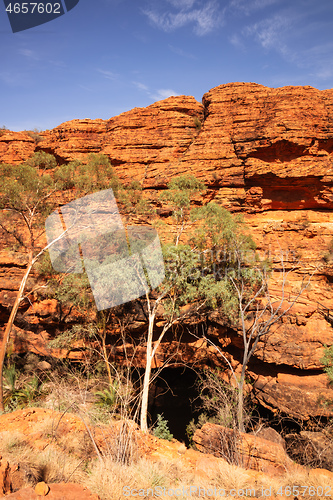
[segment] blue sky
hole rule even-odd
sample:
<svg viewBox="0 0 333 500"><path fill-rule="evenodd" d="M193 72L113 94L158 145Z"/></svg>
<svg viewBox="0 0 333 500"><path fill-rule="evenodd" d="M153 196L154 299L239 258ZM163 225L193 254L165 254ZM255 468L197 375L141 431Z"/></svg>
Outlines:
<svg viewBox="0 0 333 500"><path fill-rule="evenodd" d="M310 85L320 89L333 88L333 0L80 0L77 6L65 15L41 26L13 34L3 4L0 0L0 126L4 125L12 130L48 129L75 118L107 119L135 107L143 107L171 95L192 95L200 102L204 93L218 85L236 81L250 81L273 87L289 85Z"/></svg>

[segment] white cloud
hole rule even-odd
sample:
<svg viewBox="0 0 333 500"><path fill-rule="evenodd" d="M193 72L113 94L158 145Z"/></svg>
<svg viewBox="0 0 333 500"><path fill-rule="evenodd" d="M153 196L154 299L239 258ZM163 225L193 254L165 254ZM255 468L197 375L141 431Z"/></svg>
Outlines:
<svg viewBox="0 0 333 500"><path fill-rule="evenodd" d="M169 10L161 12L154 9L146 10L144 12L152 24L166 32L170 32L190 24L194 25L193 31L199 36L206 35L222 24L223 15L216 0L211 0L203 4L201 1L199 8L193 8L196 2L191 0L181 0L177 2L173 0L168 0L179 12L170 12Z"/></svg>
<svg viewBox="0 0 333 500"><path fill-rule="evenodd" d="M196 2L196 0L167 0L168 2L169 3L175 7L181 9L191 9Z"/></svg>
<svg viewBox="0 0 333 500"><path fill-rule="evenodd" d="M229 8L237 10L242 12L248 15L251 12L257 10L263 9L269 6L279 3L281 3L281 0L231 0L229 6Z"/></svg>
<svg viewBox="0 0 333 500"><path fill-rule="evenodd" d="M242 41L247 38L253 38L265 51L273 51L277 53L288 63L304 71L299 83L304 83L309 77L324 81L332 80L333 72L333 63L332 59L333 45L332 39L325 36L331 28L332 22L330 16L323 17L325 13L321 4L316 4L303 1L303 9L290 6L279 9L268 17L248 25L228 39L235 46L241 47ZM267 2L271 0L254 0L254 3L261 2ZM232 0L232 2L242 4L243 0Z"/></svg>
<svg viewBox="0 0 333 500"><path fill-rule="evenodd" d="M154 94L151 94L151 98L152 97L157 100L162 100L172 96L176 96L180 95L173 90L171 89L157 89Z"/></svg>
<svg viewBox="0 0 333 500"><path fill-rule="evenodd" d="M112 80L115 80L120 76L117 74L107 70L98 69L96 70L104 76L104 78Z"/></svg>
<svg viewBox="0 0 333 500"><path fill-rule="evenodd" d="M197 57L190 53L185 51L182 49L169 44L168 46L171 51L180 56L183 57L190 59L197 59Z"/></svg>
<svg viewBox="0 0 333 500"><path fill-rule="evenodd" d="M167 98L171 96L176 96L180 95L172 89L151 89L146 85L140 82L134 81L132 83L137 89L146 93L151 99L155 101L158 100L162 100Z"/></svg>
<svg viewBox="0 0 333 500"><path fill-rule="evenodd" d="M39 60L39 58L35 52L29 49L19 49L19 54L22 55L31 60Z"/></svg>
<svg viewBox="0 0 333 500"><path fill-rule="evenodd" d="M147 91L149 91L148 87L144 84L140 83L142 82L132 81L133 85L134 85L140 90L149 92Z"/></svg>
<svg viewBox="0 0 333 500"><path fill-rule="evenodd" d="M15 70L11 70L11 71L6 70L4 71L0 71L0 81L7 85L11 86L12 87L26 87L27 83L31 84L31 81L30 74L19 69Z"/></svg>
<svg viewBox="0 0 333 500"><path fill-rule="evenodd" d="M284 45L282 41L284 33L291 28L292 21L288 17L277 14L277 15L259 22L247 27L243 32L247 35L252 36L266 49L274 47L276 48L281 47Z"/></svg>
<svg viewBox="0 0 333 500"><path fill-rule="evenodd" d="M235 46L235 47L243 50L245 49L245 45L243 42L242 38L237 34L234 34L229 37L229 39L230 43Z"/></svg>
<svg viewBox="0 0 333 500"><path fill-rule="evenodd" d="M94 90L90 88L81 84L78 85L78 86L83 89L87 91L91 92Z"/></svg>

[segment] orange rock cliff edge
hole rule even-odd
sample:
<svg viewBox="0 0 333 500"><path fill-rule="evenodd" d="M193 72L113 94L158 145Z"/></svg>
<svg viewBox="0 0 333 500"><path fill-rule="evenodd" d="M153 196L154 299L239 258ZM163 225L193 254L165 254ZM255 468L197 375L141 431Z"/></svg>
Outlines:
<svg viewBox="0 0 333 500"><path fill-rule="evenodd" d="M231 83L213 88L203 96L202 105L190 96L171 97L144 108L136 108L108 120L72 120L39 135L44 139L37 143L26 133L5 131L0 137L0 162L16 164L26 160L37 150L53 154L59 163L85 159L87 153L101 153L107 155L120 179L125 182L136 180L140 182L149 198L153 199L157 190L165 187L172 177L190 172L205 183L207 200L213 200L233 212L242 212L260 251L278 261L281 250L287 252L286 264L297 256L301 264L289 277L287 292L292 294L299 288L303 278L313 273L311 284L279 328L274 330L260 345L249 367L257 398L266 408L304 419L314 416L332 416L330 409L319 402L321 398L333 398L321 361L325 345L333 345L333 330L318 303L333 310L333 268L323 258L333 237L333 90L320 91L310 87L269 88L253 83ZM0 259L1 270L0 301L3 319L7 318L13 292L17 290L22 266L19 256L11 257L1 248ZM241 339L237 332L226 332L218 314L212 314L209 321L210 334L229 347L236 368ZM46 353L47 349L38 334L26 332L25 348ZM51 310L40 316L40 329L48 333L48 322L42 318L52 316L53 303L49 300L45 307Z"/></svg>

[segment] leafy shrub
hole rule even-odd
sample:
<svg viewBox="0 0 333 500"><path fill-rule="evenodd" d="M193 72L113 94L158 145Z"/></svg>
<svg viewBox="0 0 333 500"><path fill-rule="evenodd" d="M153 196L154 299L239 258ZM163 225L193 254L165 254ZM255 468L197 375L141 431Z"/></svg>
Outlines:
<svg viewBox="0 0 333 500"><path fill-rule="evenodd" d="M85 195L104 189L112 188L116 195L120 187L120 183L107 156L102 154L89 154L86 163L76 160L60 166L55 172L55 178L61 185L63 189L70 189L75 187L80 195Z"/></svg>
<svg viewBox="0 0 333 500"><path fill-rule="evenodd" d="M82 163L78 160L74 160L66 164L61 165L55 172L55 177L54 175L56 181L60 182L62 189L70 189L75 187L76 183L76 179L78 170L82 167Z"/></svg>
<svg viewBox="0 0 333 500"><path fill-rule="evenodd" d="M32 402L42 394L42 384L38 377L35 375L28 381L20 379L20 373L14 364L11 364L4 368L4 403L5 407L11 410L24 407Z"/></svg>
<svg viewBox="0 0 333 500"><path fill-rule="evenodd" d="M99 391L95 392L95 396L98 398L96 403L97 405L105 408L106 407L110 409L114 409L117 405L118 393L119 383L116 379L115 381L114 379L112 387L111 385L107 388L102 391Z"/></svg>
<svg viewBox="0 0 333 500"><path fill-rule="evenodd" d="M205 413L201 413L198 417L198 421L196 422L194 418L190 421L186 428L186 434L188 438L191 447L192 445L193 447L193 437L196 430L201 428L205 423L213 421L214 424L215 419L210 419Z"/></svg>
<svg viewBox="0 0 333 500"><path fill-rule="evenodd" d="M32 167L37 167L37 168L46 170L55 168L57 164L54 156L43 151L39 151L35 153L27 160L26 164Z"/></svg>
<svg viewBox="0 0 333 500"><path fill-rule="evenodd" d="M170 441L173 439L173 434L171 434L169 429L168 426L168 422L166 419L165 420L161 414L157 414L157 421L153 431L154 436L159 437L157 438L164 439Z"/></svg>
<svg viewBox="0 0 333 500"><path fill-rule="evenodd" d="M43 137L40 135L39 134L40 131L36 128L32 130L25 130L26 134L31 137L34 141L36 145L43 140Z"/></svg>
<svg viewBox="0 0 333 500"><path fill-rule="evenodd" d="M198 117L195 117L194 119L194 123L197 130L200 131L202 127L202 123Z"/></svg>
<svg viewBox="0 0 333 500"><path fill-rule="evenodd" d="M329 347L328 348L325 344L325 349L323 358L319 361L324 365L324 371L328 376L331 385L332 383L333 385L333 345Z"/></svg>
<svg viewBox="0 0 333 500"><path fill-rule="evenodd" d="M328 244L327 249L327 251L328 252L324 253L323 257L322 257L326 264L329 264L333 259L333 240L332 238Z"/></svg>

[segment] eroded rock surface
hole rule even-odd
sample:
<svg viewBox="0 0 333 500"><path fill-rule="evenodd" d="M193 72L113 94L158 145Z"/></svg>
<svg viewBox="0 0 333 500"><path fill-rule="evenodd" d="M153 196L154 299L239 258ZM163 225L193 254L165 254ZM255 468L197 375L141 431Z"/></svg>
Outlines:
<svg viewBox="0 0 333 500"><path fill-rule="evenodd" d="M206 453L211 453L215 456L224 458L235 463L241 463L246 468L253 469L258 471L272 474L277 473L284 473L286 469L292 469L293 465L292 461L286 453L284 447L280 444L256 435L241 433L237 434L234 430L210 423L205 423L201 429L196 430L193 437L193 441L199 450Z"/></svg>
<svg viewBox="0 0 333 500"><path fill-rule="evenodd" d="M207 184L205 201L213 200L234 212L242 212L257 244L259 253L271 259L276 267L272 292L277 298L281 292L281 253L288 276L285 289L287 302L291 303L306 280L311 278L308 286L283 322L272 329L269 336L260 343L249 367L249 371L259 402L275 412L281 411L298 418L333 415L330 407L322 403L333 395L326 376L322 373L324 346L333 344L333 329L329 319L333 306L333 264L326 258L333 235L333 90L320 91L310 87L287 87L274 89L253 83L231 83L214 88L204 95L202 105L189 96L170 97L145 108L137 108L107 120L73 120L40 134L44 139L36 144L27 134L6 132L0 136L0 162L18 163L30 157L36 149L54 154L60 163L85 159L88 153L102 153L108 155L119 177L125 182L136 180L144 186L143 196L153 202L171 177L184 173L192 173ZM25 328L15 327L13 343L18 353L28 350L45 355L65 356L66 352L51 350L46 346L56 327L58 311L56 302L35 303L32 295L21 307L27 324ZM0 248L0 318L5 322L15 297L25 264L23 255ZM208 321L208 334L219 341L237 372L241 359L241 333L228 330L218 312L214 311ZM181 359L193 363L222 365L221 360L212 347L185 334L181 342ZM178 348L178 341L167 337L154 361L154 366L162 365L171 349ZM28 283L28 291L36 285L38 277L33 274ZM136 321L138 331L145 329L145 321L143 316ZM140 352L136 359L138 366L144 366L144 351ZM78 360L81 354L79 348L68 355Z"/></svg>

